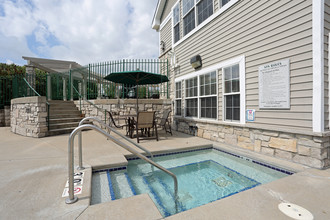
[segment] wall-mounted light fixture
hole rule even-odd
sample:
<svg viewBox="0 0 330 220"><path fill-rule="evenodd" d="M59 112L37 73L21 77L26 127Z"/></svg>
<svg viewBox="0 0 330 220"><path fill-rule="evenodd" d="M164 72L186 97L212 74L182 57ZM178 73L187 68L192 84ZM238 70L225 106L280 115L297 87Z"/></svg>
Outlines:
<svg viewBox="0 0 330 220"><path fill-rule="evenodd" d="M202 61L200 55L197 55L193 57L190 59L191 66L195 69L200 68L202 65Z"/></svg>
<svg viewBox="0 0 330 220"><path fill-rule="evenodd" d="M161 41L160 44L161 51L164 52L165 50L165 42L163 41Z"/></svg>

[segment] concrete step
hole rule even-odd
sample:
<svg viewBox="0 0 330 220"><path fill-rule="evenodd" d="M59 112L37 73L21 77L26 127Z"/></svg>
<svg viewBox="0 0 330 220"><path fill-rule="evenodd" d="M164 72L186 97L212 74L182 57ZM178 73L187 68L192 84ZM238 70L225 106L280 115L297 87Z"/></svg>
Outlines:
<svg viewBox="0 0 330 220"><path fill-rule="evenodd" d="M82 119L80 111L78 109L75 104L71 101L52 100L48 102L50 103L49 119L49 130L47 134L49 136L58 135L72 132L79 124L80 120Z"/></svg>
<svg viewBox="0 0 330 220"><path fill-rule="evenodd" d="M79 113L81 112L77 109L75 108L63 108L61 109L50 109L49 113L51 114L49 115L53 115L68 114L80 112Z"/></svg>
<svg viewBox="0 0 330 220"><path fill-rule="evenodd" d="M73 118L80 117L81 115L79 111L75 113L66 114L66 113L50 114L49 118L52 119L60 119L69 118Z"/></svg>
<svg viewBox="0 0 330 220"><path fill-rule="evenodd" d="M78 127L79 123L80 122L69 122L65 123L61 123L51 124L49 126L50 131L60 129L73 128L74 126L74 128Z"/></svg>
<svg viewBox="0 0 330 220"><path fill-rule="evenodd" d="M79 122L83 119L80 117L74 117L70 118L54 118L49 120L49 123L52 124L64 123L68 122L66 123L73 122Z"/></svg>
<svg viewBox="0 0 330 220"><path fill-rule="evenodd" d="M70 133L77 127L73 127L71 128L66 128L50 130L47 132L47 136L52 136L64 134Z"/></svg>

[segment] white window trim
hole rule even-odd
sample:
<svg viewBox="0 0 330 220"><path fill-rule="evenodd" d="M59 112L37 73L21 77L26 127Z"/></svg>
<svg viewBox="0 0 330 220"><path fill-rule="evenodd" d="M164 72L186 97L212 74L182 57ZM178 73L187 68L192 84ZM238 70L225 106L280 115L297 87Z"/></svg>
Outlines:
<svg viewBox="0 0 330 220"><path fill-rule="evenodd" d="M241 109L242 107L242 103L240 103L240 121L227 121L225 118L225 113L226 109L225 108L226 106L225 101L225 97L227 95L235 95L240 94L240 100L242 95L241 92L241 73L240 63L233 63L233 64L226 66L222 67L222 121L228 123L237 123L235 124L240 123L240 124L242 123L241 116L242 118L242 113ZM226 94L225 96L225 84L224 68L230 67L237 64L239 65L239 74L240 86L240 90L239 92L235 92L227 93ZM245 114L245 109L244 112ZM244 121L245 123L245 118Z"/></svg>
<svg viewBox="0 0 330 220"><path fill-rule="evenodd" d="M232 124L245 124L246 122L246 113L245 115L246 108L246 104L245 77L245 57L246 56L242 55L219 63L215 65L208 67L192 73L177 77L174 81L176 82L185 80L197 76L199 81L199 75L200 75L214 71L218 71L218 70L235 64L239 64L240 76L240 95L241 93L240 102L240 106L241 110L240 115L240 122L230 122L224 121L225 123ZM206 120L215 121L214 119L208 119L194 118L194 119L206 121ZM184 91L184 99L186 99L185 90ZM217 98L219 98L219 94L217 93ZM218 84L217 85L217 90L218 92ZM218 115L217 113L217 118L219 118ZM186 117L189 118L193 118L191 117ZM217 78L217 82L218 82L218 78ZM218 73L217 76L218 77Z"/></svg>
<svg viewBox="0 0 330 220"><path fill-rule="evenodd" d="M313 36L312 34L313 46L313 132L324 132L324 0L313 0L312 7L312 16Z"/></svg>
<svg viewBox="0 0 330 220"><path fill-rule="evenodd" d="M182 113L182 83L183 83L182 81L178 81L178 82L175 82L175 96L174 111L175 109L174 115L176 116L180 116L184 115ZM177 100L181 100L181 114L179 115L176 114L177 105L176 102ZM181 83L180 86L181 84L181 89L180 87L181 92L180 96L181 96L180 98L176 97L177 87L177 83L181 82L179 83Z"/></svg>
<svg viewBox="0 0 330 220"><path fill-rule="evenodd" d="M172 10L168 15L163 21L160 25L159 31L160 30L161 31L170 20L172 17Z"/></svg>
<svg viewBox="0 0 330 220"><path fill-rule="evenodd" d="M186 40L191 36L202 28L214 19L225 11L237 2L240 0L231 0L231 1L226 4L226 5L222 7L215 13L205 20L199 25L195 25L195 28L185 35L178 41L175 44L174 41L174 33L172 33L172 47L174 48ZM195 15L195 23L196 21L196 14ZM172 31L174 27L172 24ZM214 11L214 6L213 8L213 13ZM196 9L195 12L196 13Z"/></svg>

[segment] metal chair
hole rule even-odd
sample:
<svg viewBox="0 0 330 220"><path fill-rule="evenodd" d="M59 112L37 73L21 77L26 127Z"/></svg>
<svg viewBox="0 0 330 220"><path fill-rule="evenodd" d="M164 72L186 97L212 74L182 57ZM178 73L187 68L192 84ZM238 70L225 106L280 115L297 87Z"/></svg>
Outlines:
<svg viewBox="0 0 330 220"><path fill-rule="evenodd" d="M149 112L143 111L145 112L138 112L137 119L138 120L133 122L135 127L137 140L137 143L139 143L140 139L156 139L158 142L158 138L157 127L155 121L155 112L153 111ZM151 127L153 130L153 135L155 132L155 137L150 137L150 131ZM148 137L142 137L142 136L145 131L145 135L148 135ZM139 130L141 131L141 135L139 135Z"/></svg>
<svg viewBox="0 0 330 220"><path fill-rule="evenodd" d="M164 110L163 113L162 117L157 119L161 119L160 120L158 125L162 127L165 131L166 133L170 133L172 136L172 132L171 127L169 120L169 117L171 110Z"/></svg>

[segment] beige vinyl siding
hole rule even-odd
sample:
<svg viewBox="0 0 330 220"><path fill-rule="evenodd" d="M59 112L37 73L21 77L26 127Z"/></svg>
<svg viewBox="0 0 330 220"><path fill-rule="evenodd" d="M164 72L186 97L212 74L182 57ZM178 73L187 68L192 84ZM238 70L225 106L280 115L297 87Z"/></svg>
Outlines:
<svg viewBox="0 0 330 220"><path fill-rule="evenodd" d="M325 114L325 118L324 116L325 122L325 130L329 130L329 43L330 23L330 3L329 1L325 1L324 10L324 68L324 100L325 107L324 105Z"/></svg>
<svg viewBox="0 0 330 220"><path fill-rule="evenodd" d="M163 13L161 17L160 22L162 23L164 20L168 15L169 14L171 13L172 8L178 0L167 0L166 3L165 7L163 11Z"/></svg>
<svg viewBox="0 0 330 220"><path fill-rule="evenodd" d="M168 51L172 46L172 19L170 19L160 31L160 39L165 42L165 50L164 52ZM163 53L160 48L160 54L162 54Z"/></svg>
<svg viewBox="0 0 330 220"><path fill-rule="evenodd" d="M313 92L312 84L312 1L255 1L241 0L190 37L183 41L175 48L176 54L179 60L180 70L180 76L194 72L188 60L193 56L198 54L202 56L203 68L208 67L238 56L245 55L246 64L246 109L256 109L256 115L255 122L249 122L249 125L258 127L271 128L275 125L280 128L289 129L312 130L312 96ZM290 66L291 106L291 110L259 110L258 74L258 66L282 59L290 59ZM222 111L222 105L219 101L219 110ZM218 120L222 120L221 113ZM221 92L218 99L222 98Z"/></svg>

